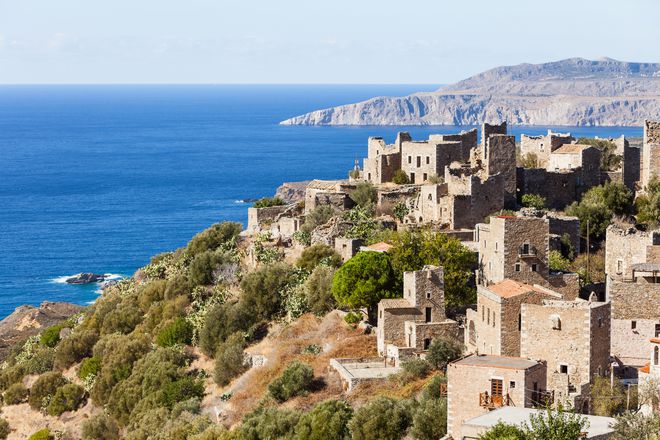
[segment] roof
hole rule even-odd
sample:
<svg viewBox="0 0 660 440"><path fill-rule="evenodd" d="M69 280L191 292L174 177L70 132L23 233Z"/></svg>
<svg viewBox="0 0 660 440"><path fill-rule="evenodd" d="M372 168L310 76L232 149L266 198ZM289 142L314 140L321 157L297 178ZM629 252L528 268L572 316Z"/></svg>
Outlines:
<svg viewBox="0 0 660 440"><path fill-rule="evenodd" d="M394 299L382 299L380 302L383 308L409 308L413 307L411 303L408 300L400 298L396 298Z"/></svg>
<svg viewBox="0 0 660 440"><path fill-rule="evenodd" d="M644 373L649 374L650 372L650 363L648 363L642 367L638 368L638 371Z"/></svg>
<svg viewBox="0 0 660 440"><path fill-rule="evenodd" d="M649 272L660 271L660 264L656 263L638 263L636 264L632 264L631 267L632 270L644 272Z"/></svg>
<svg viewBox="0 0 660 440"><path fill-rule="evenodd" d="M574 154L579 153L588 148L594 148L590 145L578 144L564 144L559 148L553 151L552 154Z"/></svg>
<svg viewBox="0 0 660 440"><path fill-rule="evenodd" d="M509 279L505 279L505 280L487 287L489 291L503 298L509 298L531 292L535 292L547 294L547 292L535 286L519 282Z"/></svg>
<svg viewBox="0 0 660 440"><path fill-rule="evenodd" d="M393 246L387 243L383 242L379 242L368 246L364 246L360 249L363 250L379 252L388 252Z"/></svg>
<svg viewBox="0 0 660 440"><path fill-rule="evenodd" d="M660 338L651 338L650 341L651 343L660 344Z"/></svg>
<svg viewBox="0 0 660 440"><path fill-rule="evenodd" d="M519 357L511 357L491 355L471 355L452 363L458 365L495 368L521 370L531 368L540 364L538 362L530 359Z"/></svg>
<svg viewBox="0 0 660 440"><path fill-rule="evenodd" d="M323 190L336 190L337 186L346 181L338 180L320 180L316 179L309 182L307 188Z"/></svg>
<svg viewBox="0 0 660 440"><path fill-rule="evenodd" d="M501 421L508 424L518 425L526 423L530 420L530 416L545 413L545 409L536 409L519 407L505 406L468 420L464 422L464 426L468 425L481 428L489 429ZM614 418L588 415L581 415L588 420L588 426L586 429L586 438L606 438L602 437L615 431L613 426L616 422Z"/></svg>

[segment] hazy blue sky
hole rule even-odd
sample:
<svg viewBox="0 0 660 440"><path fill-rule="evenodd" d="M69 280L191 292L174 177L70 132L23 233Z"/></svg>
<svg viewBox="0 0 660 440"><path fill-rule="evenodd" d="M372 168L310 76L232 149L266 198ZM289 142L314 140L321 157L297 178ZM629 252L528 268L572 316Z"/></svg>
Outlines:
<svg viewBox="0 0 660 440"><path fill-rule="evenodd" d="M603 56L632 61L660 61L660 0L556 0L545 3L531 0L466 1L416 0L251 0L0 0L0 83L448 83L498 65L548 61L577 56L592 58Z"/></svg>

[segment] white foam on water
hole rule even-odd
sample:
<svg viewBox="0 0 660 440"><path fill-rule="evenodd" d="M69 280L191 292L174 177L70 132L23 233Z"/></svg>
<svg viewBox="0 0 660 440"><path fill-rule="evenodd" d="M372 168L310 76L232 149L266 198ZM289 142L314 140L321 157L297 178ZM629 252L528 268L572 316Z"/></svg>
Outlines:
<svg viewBox="0 0 660 440"><path fill-rule="evenodd" d="M108 273L104 274L105 279L103 280L105 281L120 280L124 278L124 276L120 274L113 274Z"/></svg>
<svg viewBox="0 0 660 440"><path fill-rule="evenodd" d="M80 275L80 273L76 274L57 277L50 280L53 283L62 284L66 284L66 280L73 277Z"/></svg>

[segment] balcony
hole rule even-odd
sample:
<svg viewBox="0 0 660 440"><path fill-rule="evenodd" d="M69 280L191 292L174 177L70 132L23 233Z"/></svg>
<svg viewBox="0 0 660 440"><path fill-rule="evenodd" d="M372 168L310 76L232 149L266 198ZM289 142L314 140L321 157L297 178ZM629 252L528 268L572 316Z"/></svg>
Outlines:
<svg viewBox="0 0 660 440"><path fill-rule="evenodd" d="M519 258L536 258L537 256L537 249L533 246L530 244L524 244L519 247L519 251L518 254Z"/></svg>
<svg viewBox="0 0 660 440"><path fill-rule="evenodd" d="M480 406L491 410L505 406L510 406L511 401L508 394L502 395L490 395L487 391L479 394L479 404Z"/></svg>

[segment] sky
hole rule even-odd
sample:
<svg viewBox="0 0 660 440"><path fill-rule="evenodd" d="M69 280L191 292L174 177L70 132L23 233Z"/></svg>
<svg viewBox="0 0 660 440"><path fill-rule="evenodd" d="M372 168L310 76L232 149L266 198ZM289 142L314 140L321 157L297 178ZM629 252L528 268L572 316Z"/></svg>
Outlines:
<svg viewBox="0 0 660 440"><path fill-rule="evenodd" d="M447 84L493 67L527 62L538 63L572 57L597 58L605 56L626 61L660 62L660 0L554 0L548 3L529 0L376 0L0 0L0 84L36 83L294 83Z"/></svg>

